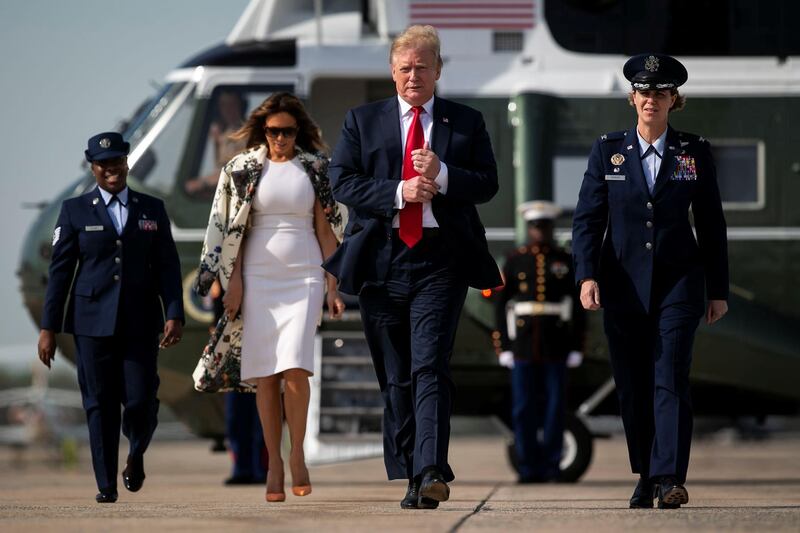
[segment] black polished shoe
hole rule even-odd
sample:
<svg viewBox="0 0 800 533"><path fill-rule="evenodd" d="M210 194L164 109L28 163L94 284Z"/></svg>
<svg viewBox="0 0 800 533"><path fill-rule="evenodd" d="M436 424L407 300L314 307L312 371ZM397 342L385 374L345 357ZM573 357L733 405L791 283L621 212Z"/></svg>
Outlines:
<svg viewBox="0 0 800 533"><path fill-rule="evenodd" d="M409 483L406 495L400 503L401 508L406 509L435 509L439 506L439 501L424 497L419 499L419 482L411 480Z"/></svg>
<svg viewBox="0 0 800 533"><path fill-rule="evenodd" d="M655 485L655 495L658 499L658 509L676 509L689 502L688 492L684 486L677 482L675 478L671 476L663 476Z"/></svg>
<svg viewBox="0 0 800 533"><path fill-rule="evenodd" d="M429 498L438 502L448 501L450 490L441 473L438 469L432 468L427 470L422 475L419 490L420 503L425 498Z"/></svg>
<svg viewBox="0 0 800 533"><path fill-rule="evenodd" d="M116 490L101 490L96 496L96 503L115 503L118 498L118 494Z"/></svg>
<svg viewBox="0 0 800 533"><path fill-rule="evenodd" d="M129 455L126 467L122 473L123 483L126 489L132 492L136 492L141 489L145 478L145 474L143 466L143 457L135 458Z"/></svg>
<svg viewBox="0 0 800 533"><path fill-rule="evenodd" d="M262 478L250 476L232 476L226 479L223 483L227 486L240 485L260 485L265 483L266 478Z"/></svg>
<svg viewBox="0 0 800 533"><path fill-rule="evenodd" d="M629 508L634 509L653 509L654 489L654 485L652 481L644 477L640 477L629 503Z"/></svg>

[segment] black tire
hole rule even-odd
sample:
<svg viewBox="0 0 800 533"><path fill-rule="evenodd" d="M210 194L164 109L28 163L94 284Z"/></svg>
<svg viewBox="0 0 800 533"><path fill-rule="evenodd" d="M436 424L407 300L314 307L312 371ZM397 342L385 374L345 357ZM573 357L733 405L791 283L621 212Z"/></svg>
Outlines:
<svg viewBox="0 0 800 533"><path fill-rule="evenodd" d="M583 421L572 413L567 413L565 418L564 449L562 456L560 482L572 483L577 482L583 475L591 463L593 452L593 437ZM507 444L507 453L509 461L513 469L518 473L518 459L513 439Z"/></svg>

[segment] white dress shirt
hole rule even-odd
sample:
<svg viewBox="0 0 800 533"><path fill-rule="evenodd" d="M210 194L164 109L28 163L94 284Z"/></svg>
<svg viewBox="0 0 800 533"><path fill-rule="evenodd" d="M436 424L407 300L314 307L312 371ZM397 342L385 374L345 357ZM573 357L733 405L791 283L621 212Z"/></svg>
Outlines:
<svg viewBox="0 0 800 533"><path fill-rule="evenodd" d="M399 117L401 128L402 153L405 157L405 147L414 114L411 105L406 102L398 95L399 109ZM419 113L425 141L431 144L431 137L433 126L433 110L434 96L422 106L424 112ZM422 226L431 228L439 226L433 214L430 202L422 202ZM444 162L440 162L440 170L434 181L440 186L438 194L446 194L448 183L448 169ZM401 209L406 205L402 193L402 180L397 189L394 204L395 208ZM399 213L393 217L393 228L399 228Z"/></svg>
<svg viewBox="0 0 800 533"><path fill-rule="evenodd" d="M654 189L656 179L662 163L668 127L656 140L652 145L653 148L647 156L643 156L651 146L648 142L644 140L637 130L637 134L639 142L639 155L649 191L652 193Z"/></svg>
<svg viewBox="0 0 800 533"><path fill-rule="evenodd" d="M98 186L101 195L106 206L108 214L112 221L118 234L121 235L127 221L128 215L128 200L129 202L128 188L126 187L116 195L118 200L110 204L114 195L103 189Z"/></svg>

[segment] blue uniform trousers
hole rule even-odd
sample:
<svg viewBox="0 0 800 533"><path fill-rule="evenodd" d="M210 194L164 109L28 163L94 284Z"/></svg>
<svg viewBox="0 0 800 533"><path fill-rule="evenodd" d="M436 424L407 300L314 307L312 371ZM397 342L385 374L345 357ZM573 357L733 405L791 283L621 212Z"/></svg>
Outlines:
<svg viewBox="0 0 800 533"><path fill-rule="evenodd" d="M519 477L524 481L557 479L560 471L559 467L562 453L565 410L564 392L566 373L566 365L564 361L544 362L534 362L517 359L511 373L513 407L512 412Z"/></svg>
<svg viewBox="0 0 800 533"><path fill-rule="evenodd" d="M693 421L689 384L689 376L694 335L703 311L698 305L674 304L648 314L604 310L604 325L609 344L611 361L627 442L632 472L646 477L675 476L680 483L685 482L689 459Z"/></svg>
<svg viewBox="0 0 800 533"><path fill-rule="evenodd" d="M457 325L467 292L467 283L456 271L441 239L426 229L425 237L410 250L394 233L391 267L385 284L364 287L358 299L368 343L385 405L383 424L385 465L389 479L412 479L428 467L437 467L448 482L455 478L447 460L454 388L449 367Z"/></svg>
<svg viewBox="0 0 800 533"><path fill-rule="evenodd" d="M262 429L257 410L255 394L247 393L227 393L225 399L225 417L226 433L233 458L233 477L250 477L256 479L265 479L266 475L265 464L267 464L265 458L266 453Z"/></svg>
<svg viewBox="0 0 800 533"><path fill-rule="evenodd" d="M155 333L147 334L130 332L108 337L74 336L77 353L77 365L78 379L88 424L93 465L98 488L102 490L115 490L118 465L118 455L121 423L123 433L129 441L129 456L140 457L145 453L157 424L158 401L157 394L159 383L157 371L158 337Z"/></svg>

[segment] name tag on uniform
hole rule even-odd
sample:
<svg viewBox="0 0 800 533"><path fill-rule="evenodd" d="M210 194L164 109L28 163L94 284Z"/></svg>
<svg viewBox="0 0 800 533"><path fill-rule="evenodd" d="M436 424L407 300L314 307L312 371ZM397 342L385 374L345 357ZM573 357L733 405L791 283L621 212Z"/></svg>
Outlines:
<svg viewBox="0 0 800 533"><path fill-rule="evenodd" d="M102 231L104 230L104 226L100 225L88 225L90 226L85 226L85 231L90 232L98 231Z"/></svg>
<svg viewBox="0 0 800 533"><path fill-rule="evenodd" d="M625 175L611 174L612 175L607 174L605 176L605 180L608 181L623 181L627 180Z"/></svg>
<svg viewBox="0 0 800 533"><path fill-rule="evenodd" d="M141 219L143 220L139 220L139 226L140 230L145 231L157 231L157 222L154 220Z"/></svg>

